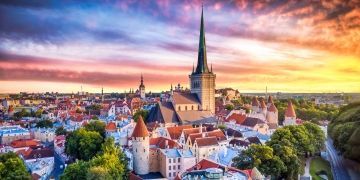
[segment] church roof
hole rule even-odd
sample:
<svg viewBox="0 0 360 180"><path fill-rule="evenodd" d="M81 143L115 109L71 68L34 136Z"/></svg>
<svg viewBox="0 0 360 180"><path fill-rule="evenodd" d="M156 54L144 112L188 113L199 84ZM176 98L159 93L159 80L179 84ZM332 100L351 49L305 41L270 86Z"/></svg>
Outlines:
<svg viewBox="0 0 360 180"><path fill-rule="evenodd" d="M200 28L199 46L198 53L198 59L197 66L195 72L193 72L193 74L197 74L208 73L210 72L207 63L207 58L206 47L205 34L204 21L203 14L203 10L202 10Z"/></svg>
<svg viewBox="0 0 360 180"><path fill-rule="evenodd" d="M147 122L154 122L158 121L160 123L179 123L179 119L178 118L171 102L159 102L157 105L150 110L149 115L147 119Z"/></svg>
<svg viewBox="0 0 360 180"><path fill-rule="evenodd" d="M296 117L296 114L293 106L291 100L288 101L288 106L286 111L285 114L286 117Z"/></svg>
<svg viewBox="0 0 360 180"><path fill-rule="evenodd" d="M138 119L136 125L132 134L132 137L145 137L149 136L149 133L145 124L141 115Z"/></svg>
<svg viewBox="0 0 360 180"><path fill-rule="evenodd" d="M186 93L174 92L173 96L172 97L175 104L200 104L200 102L196 94L194 93Z"/></svg>
<svg viewBox="0 0 360 180"><path fill-rule="evenodd" d="M182 124L198 124L209 123L213 123L217 120L216 119L212 114L210 111L176 111L177 114L179 119Z"/></svg>

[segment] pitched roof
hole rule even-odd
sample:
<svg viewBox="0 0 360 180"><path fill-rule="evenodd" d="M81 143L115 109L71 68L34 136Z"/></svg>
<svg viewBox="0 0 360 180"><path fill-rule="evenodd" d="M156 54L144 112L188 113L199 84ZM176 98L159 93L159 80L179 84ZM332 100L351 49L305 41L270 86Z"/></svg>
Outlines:
<svg viewBox="0 0 360 180"><path fill-rule="evenodd" d="M38 141L34 139L20 139L18 140L12 141L10 146L14 148L30 147L36 147L40 146L40 145L39 141Z"/></svg>
<svg viewBox="0 0 360 180"><path fill-rule="evenodd" d="M106 131L116 131L117 130L116 123L114 122L109 122L106 126L106 128L105 126Z"/></svg>
<svg viewBox="0 0 360 180"><path fill-rule="evenodd" d="M227 139L223 132L224 131L222 131L219 129L216 130L204 133L206 134L206 137L216 137L218 141L222 141Z"/></svg>
<svg viewBox="0 0 360 180"><path fill-rule="evenodd" d="M234 120L236 121L236 124L241 124L245 121L246 117L246 115L244 114L240 114L234 113L230 115L226 120L228 122Z"/></svg>
<svg viewBox="0 0 360 180"><path fill-rule="evenodd" d="M196 133L200 133L200 127L198 128L194 128L184 129L183 131L185 139L186 141L188 137L190 134ZM206 127L202 127L202 132L206 132Z"/></svg>
<svg viewBox="0 0 360 180"><path fill-rule="evenodd" d="M136 125L132 134L132 137L148 137L149 135L149 133L145 124L141 115L138 119Z"/></svg>
<svg viewBox="0 0 360 180"><path fill-rule="evenodd" d="M177 117L178 115L179 121L183 124L198 124L211 123L215 123L217 120L210 111L176 111Z"/></svg>
<svg viewBox="0 0 360 180"><path fill-rule="evenodd" d="M287 117L296 117L296 114L293 106L291 100L288 101L288 106L286 110L285 115Z"/></svg>
<svg viewBox="0 0 360 180"><path fill-rule="evenodd" d="M174 92L174 94L172 96L173 100L175 104L200 104L200 102L197 96L197 94L193 93L184 93Z"/></svg>
<svg viewBox="0 0 360 180"><path fill-rule="evenodd" d="M173 148L177 148L181 147L177 142L170 139L169 139L162 137L158 137L156 138L150 138L149 143L151 144L149 145L156 146L158 148L163 149L167 148L166 146L166 142L167 142L168 148L172 149Z"/></svg>
<svg viewBox="0 0 360 180"><path fill-rule="evenodd" d="M244 122L240 125L251 127L253 127L258 124L262 124L266 123L262 120L258 118L248 117L246 117L245 121L242 121Z"/></svg>
<svg viewBox="0 0 360 180"><path fill-rule="evenodd" d="M251 144L248 142L243 140L233 139L229 142L229 144L234 145L245 147L249 146Z"/></svg>
<svg viewBox="0 0 360 180"><path fill-rule="evenodd" d="M242 133L239 131L232 129L233 128L229 128L226 130L226 134L229 136L238 137L243 137Z"/></svg>
<svg viewBox="0 0 360 180"><path fill-rule="evenodd" d="M195 140L195 139L200 138L202 137L202 133L192 133L194 134L190 134L188 138L190 138L191 143L194 144Z"/></svg>
<svg viewBox="0 0 360 180"><path fill-rule="evenodd" d="M261 108L266 108L266 105L264 100L261 100L260 103Z"/></svg>
<svg viewBox="0 0 360 180"><path fill-rule="evenodd" d="M154 122L158 121L160 123L179 123L179 120L176 113L174 108L171 102L161 102L157 103L155 107L154 107L150 110L149 115L147 119L147 122Z"/></svg>
<svg viewBox="0 0 360 180"><path fill-rule="evenodd" d="M202 138L196 138L195 141L196 143L199 147L206 146L218 145L218 142L216 137L204 137Z"/></svg>
<svg viewBox="0 0 360 180"><path fill-rule="evenodd" d="M270 108L269 106L268 111L273 112L277 112L278 111L275 105L273 104L275 103L271 103Z"/></svg>
<svg viewBox="0 0 360 180"><path fill-rule="evenodd" d="M252 106L259 106L259 102L256 96L255 95L252 99Z"/></svg>
<svg viewBox="0 0 360 180"><path fill-rule="evenodd" d="M250 143L261 144L261 142L258 137L248 137L247 139Z"/></svg>
<svg viewBox="0 0 360 180"><path fill-rule="evenodd" d="M273 100L272 96L269 96L268 99L267 103L272 103L273 104L274 103Z"/></svg>
<svg viewBox="0 0 360 180"><path fill-rule="evenodd" d="M168 132L170 137L172 138L170 139L179 139L179 137L180 137L183 130L183 129L187 129L192 128L192 125L180 125L182 126L168 127L167 130Z"/></svg>
<svg viewBox="0 0 360 180"><path fill-rule="evenodd" d="M20 154L22 154L24 158L24 159L28 160L29 159L35 159L40 158L53 157L54 155L54 151L50 149L46 148L40 149L31 149L31 148L26 151L20 151Z"/></svg>

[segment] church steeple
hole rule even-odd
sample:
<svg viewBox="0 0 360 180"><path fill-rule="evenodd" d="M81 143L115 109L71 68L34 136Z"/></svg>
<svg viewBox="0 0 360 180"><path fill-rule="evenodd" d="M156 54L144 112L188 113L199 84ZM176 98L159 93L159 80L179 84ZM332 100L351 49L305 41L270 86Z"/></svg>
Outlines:
<svg viewBox="0 0 360 180"><path fill-rule="evenodd" d="M207 63L206 43L205 40L205 32L203 14L203 6L202 9L201 19L200 30L200 36L199 43L198 56L198 60L196 69L195 74L209 73L209 69Z"/></svg>

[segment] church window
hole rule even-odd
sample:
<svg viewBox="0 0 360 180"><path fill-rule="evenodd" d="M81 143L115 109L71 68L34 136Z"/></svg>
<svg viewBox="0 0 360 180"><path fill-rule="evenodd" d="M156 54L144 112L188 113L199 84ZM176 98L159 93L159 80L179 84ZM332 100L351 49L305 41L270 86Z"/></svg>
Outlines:
<svg viewBox="0 0 360 180"><path fill-rule="evenodd" d="M185 110L187 111L187 106L185 106Z"/></svg>
<svg viewBox="0 0 360 180"><path fill-rule="evenodd" d="M194 107L193 104L191 110L194 110Z"/></svg>
<svg viewBox="0 0 360 180"><path fill-rule="evenodd" d="M178 111L181 111L181 106L178 106Z"/></svg>

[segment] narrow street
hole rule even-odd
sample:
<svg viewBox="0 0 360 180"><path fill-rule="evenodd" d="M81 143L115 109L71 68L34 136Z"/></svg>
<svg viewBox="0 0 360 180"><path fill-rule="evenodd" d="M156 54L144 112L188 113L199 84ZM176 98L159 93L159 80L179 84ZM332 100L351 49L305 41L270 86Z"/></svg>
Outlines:
<svg viewBox="0 0 360 180"><path fill-rule="evenodd" d="M329 138L326 142L326 146L328 154L330 159L329 159L331 166L333 172L334 180L351 180L351 179L348 173L347 168L345 164L344 159L341 155L338 155L338 154L332 143L332 140L330 139Z"/></svg>

